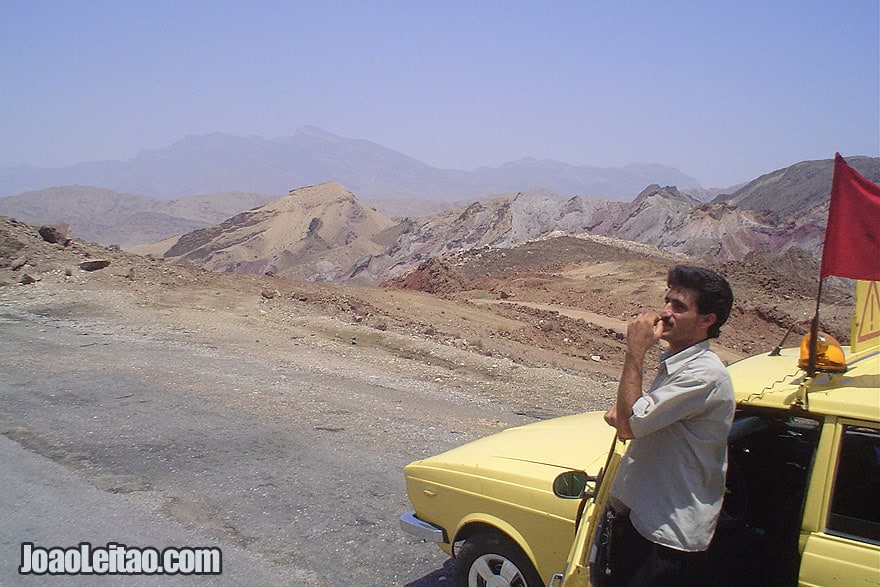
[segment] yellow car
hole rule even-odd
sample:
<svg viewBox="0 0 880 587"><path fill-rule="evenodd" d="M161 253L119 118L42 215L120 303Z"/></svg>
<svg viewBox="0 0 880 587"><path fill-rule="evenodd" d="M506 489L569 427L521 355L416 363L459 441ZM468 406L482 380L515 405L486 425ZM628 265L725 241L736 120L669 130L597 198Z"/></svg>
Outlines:
<svg viewBox="0 0 880 587"><path fill-rule="evenodd" d="M596 476L604 465L615 431L605 423L601 411L549 420L506 430L406 466L405 473L408 495L415 512L401 516L402 527L418 537L435 542L448 554L456 556L456 585L490 585L488 578L503 575L510 585L534 586L543 585L564 566L574 536L575 522L582 502L583 485L574 488L561 498L554 493L554 479L567 472L583 471Z"/></svg>
<svg viewBox="0 0 880 587"><path fill-rule="evenodd" d="M829 340L826 357L836 372L823 372L810 379L799 366L800 349L788 349L743 360L729 367L737 399L737 415L729 437L729 461L726 498L709 557L718 585L880 585L880 349L876 346L856 353ZM553 419L508 430L406 466L405 473L408 494L415 511L401 516L402 529L436 544L456 559L454 574L456 587L514 586L523 587L601 585L605 570L597 546L605 538L602 521L606 495L624 447L598 412Z"/></svg>

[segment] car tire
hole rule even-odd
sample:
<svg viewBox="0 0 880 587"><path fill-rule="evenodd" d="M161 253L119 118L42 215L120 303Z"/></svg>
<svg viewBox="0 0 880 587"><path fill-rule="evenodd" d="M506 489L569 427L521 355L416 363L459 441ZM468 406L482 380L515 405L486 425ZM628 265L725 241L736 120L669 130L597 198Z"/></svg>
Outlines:
<svg viewBox="0 0 880 587"><path fill-rule="evenodd" d="M484 587L488 585L508 585L512 587L544 587L543 582L529 559L513 541L503 535L494 533L482 533L469 537L460 549L456 558L454 573L454 587Z"/></svg>

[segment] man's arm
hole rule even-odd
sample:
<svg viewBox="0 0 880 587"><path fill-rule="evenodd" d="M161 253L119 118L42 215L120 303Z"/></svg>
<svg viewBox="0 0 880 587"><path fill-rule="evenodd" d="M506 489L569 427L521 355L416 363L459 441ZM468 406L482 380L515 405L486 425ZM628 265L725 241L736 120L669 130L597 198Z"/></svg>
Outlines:
<svg viewBox="0 0 880 587"><path fill-rule="evenodd" d="M618 387L616 403L607 411L604 417L606 422L617 429L618 436L623 439L630 439L634 437L629 421L632 414L632 407L642 394L644 358L648 350L659 341L663 328L659 314L653 313L643 313L629 323L627 331L627 347L624 359L624 363Z"/></svg>

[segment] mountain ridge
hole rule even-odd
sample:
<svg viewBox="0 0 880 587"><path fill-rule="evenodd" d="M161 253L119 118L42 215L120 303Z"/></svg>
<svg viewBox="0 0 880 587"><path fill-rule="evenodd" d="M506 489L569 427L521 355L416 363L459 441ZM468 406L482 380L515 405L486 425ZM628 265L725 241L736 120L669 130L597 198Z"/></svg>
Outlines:
<svg viewBox="0 0 880 587"><path fill-rule="evenodd" d="M394 207L393 200L384 202L384 213L337 181L295 189L280 198L238 193L198 196L168 202L96 188L56 188L0 199L0 213L34 223L70 223L75 235L114 244L138 244L160 241L175 233L181 235L159 244L132 249L175 258L185 258L214 270L270 273L292 278L325 281L355 281L373 285L402 274L430 258L482 247L507 248L554 233L572 236L590 234L646 244L670 253L715 261L742 260L755 251L798 249L815 258L821 253L833 167L828 160L802 163L761 176L732 193L705 203L674 186L648 185L629 203L582 196L567 196L548 190L527 190L466 201L424 214L406 215ZM257 242L281 217L298 232L256 251L237 246L239 242ZM851 164L871 181L880 182L880 158L851 158ZM361 218L370 217L375 228L362 235L357 225ZM261 231L242 232L243 227L261 223ZM41 207L54 215L34 218ZM111 234L129 241L107 241ZM135 242L138 233L152 237Z"/></svg>
<svg viewBox="0 0 880 587"><path fill-rule="evenodd" d="M143 194L160 199L233 191L269 194L283 194L293 187L337 181L365 198L400 198L451 201L525 189L550 189L568 195L589 195L617 200L627 200L649 183L675 184L685 188L701 188L696 180L671 167L657 164L632 164L619 168L580 166L549 160L523 159L496 167L479 167L471 171L437 168L367 140L341 137L312 126L304 126L293 135L268 139L253 135L242 137L221 133L187 136L166 147L142 151L129 161L98 161L48 169L26 166L0 168L0 194L7 196L63 185L91 185L123 192Z"/></svg>
<svg viewBox="0 0 880 587"><path fill-rule="evenodd" d="M834 159L827 159L802 162L764 174L729 194L718 195L712 202L724 202L728 204L755 210L765 210L777 213L780 217L807 212L818 203L827 202L824 197L830 193L831 179L834 167ZM851 156L846 158L848 164L863 176L876 183L880 182L880 159L862 156Z"/></svg>
<svg viewBox="0 0 880 587"><path fill-rule="evenodd" d="M662 251L709 263L742 260L757 251L777 253L795 248L816 259L821 252L827 208L827 198L812 196L808 203L809 213L794 215L781 224L775 211L741 207L722 197L706 204L672 186L649 185L631 203L615 202L577 196L567 198L550 191L519 192L478 201L415 218L406 218L396 223L384 216L383 238L377 239L377 233L359 234L353 228L343 243L337 235L322 235L321 267L315 264L315 254L298 254L309 246L306 236L284 246L274 245L273 259L285 258L284 268L239 263L234 270L269 272L286 278L344 281L357 277L358 282L373 285L394 279L432 259L481 248L508 249L551 235L563 236L604 236L653 246ZM298 211L301 216L311 216L317 227L323 217L317 210L322 198L336 197L325 184L309 188L314 200ZM217 240L200 243L202 248L212 254L224 238L235 244L252 237L231 231ZM221 267L199 261L204 255L182 254L173 247L164 256L191 260L209 268L229 270L230 262ZM354 262L351 255L331 256L330 251L339 251L354 242L371 244L358 249L363 255ZM767 183L763 176L741 191L751 196L758 195ZM357 198L349 191L348 206L360 205ZM277 207L281 200L255 210L254 215L269 206ZM824 174L825 163L818 165L820 175ZM332 183L332 190L345 189ZM813 172L803 175L812 181ZM291 190L291 197L301 190Z"/></svg>

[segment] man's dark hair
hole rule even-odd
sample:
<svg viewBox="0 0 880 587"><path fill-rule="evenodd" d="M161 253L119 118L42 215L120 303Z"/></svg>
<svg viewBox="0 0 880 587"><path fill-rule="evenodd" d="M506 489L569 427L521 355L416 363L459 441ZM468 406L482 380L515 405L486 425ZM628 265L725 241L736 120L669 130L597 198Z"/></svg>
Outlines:
<svg viewBox="0 0 880 587"><path fill-rule="evenodd" d="M714 271L700 267L677 265L669 271L667 282L668 288L684 288L698 291L697 308L699 314L716 314L717 320L708 329L708 338L717 338L720 334L720 328L728 319L733 303L733 294L730 286L726 279Z"/></svg>

